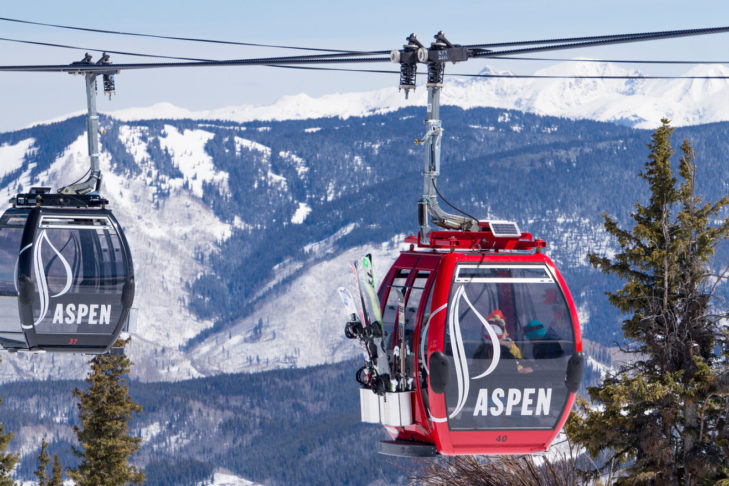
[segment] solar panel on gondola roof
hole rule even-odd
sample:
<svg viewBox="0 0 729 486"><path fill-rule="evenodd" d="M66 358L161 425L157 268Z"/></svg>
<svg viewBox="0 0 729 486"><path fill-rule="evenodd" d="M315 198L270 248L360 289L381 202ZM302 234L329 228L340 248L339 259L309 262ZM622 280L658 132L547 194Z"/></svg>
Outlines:
<svg viewBox="0 0 729 486"><path fill-rule="evenodd" d="M492 234L497 237L520 237L521 233L516 223L507 221L489 221L488 226Z"/></svg>

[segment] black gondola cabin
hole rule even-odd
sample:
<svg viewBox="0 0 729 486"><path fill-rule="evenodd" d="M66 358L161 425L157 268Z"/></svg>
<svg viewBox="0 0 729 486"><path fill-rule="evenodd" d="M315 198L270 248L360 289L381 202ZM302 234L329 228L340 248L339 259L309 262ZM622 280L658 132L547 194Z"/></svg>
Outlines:
<svg viewBox="0 0 729 486"><path fill-rule="evenodd" d="M108 202L98 196L49 194L37 189L28 194L19 194L14 200L14 206L0 217L0 346L11 351L32 350L101 353L108 351L127 322L134 297L134 276L131 255L124 234L115 217L105 206Z"/></svg>

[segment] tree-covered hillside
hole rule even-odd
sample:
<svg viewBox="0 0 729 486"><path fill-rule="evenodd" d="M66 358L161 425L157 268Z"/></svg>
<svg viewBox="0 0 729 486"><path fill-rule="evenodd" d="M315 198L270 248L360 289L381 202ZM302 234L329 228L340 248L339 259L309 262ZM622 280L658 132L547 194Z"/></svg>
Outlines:
<svg viewBox="0 0 729 486"><path fill-rule="evenodd" d="M113 172L154 187L157 208L176 190L194 191L219 219L231 225L232 234L222 242L210 242L217 250L199 257L205 270L196 280L185 282L187 295L183 301L200 319L213 319L215 325L196 334L184 346L188 350L249 315L262 301L285 292L296 274L281 277L263 293L260 288L275 277L274 268L284 262L305 262L305 266L331 257L333 252L318 254L311 245L329 238L334 253L358 245L383 243L398 235L417 232L416 205L422 186L423 152L413 141L423 135L425 109L406 108L392 113L362 117L238 123L215 120L162 120L123 122L103 117L102 149L111 155ZM452 203L479 217L516 220L521 229L547 241L549 255L560 265L586 323L585 336L608 345L619 336L620 316L608 305L603 293L615 284L589 267L585 254L611 252L609 240L600 224L603 211L623 222L640 196L637 173L647 154L648 132L607 123L539 116L522 112L485 108L469 109L445 107L441 110L444 125L443 158L439 189ZM729 124L719 123L676 130L676 140L689 136L697 152L698 186L708 198L718 198L728 190L723 168L729 149ZM36 140L22 168L6 175L4 180L31 168L30 177L46 168L68 144L84 132L81 118L0 135L0 144L11 144L30 136ZM188 140L199 140L201 155L212 161L206 172L181 173L180 160L193 152ZM304 221L294 221L303 207ZM172 139L184 144L175 148Z"/></svg>
<svg viewBox="0 0 729 486"><path fill-rule="evenodd" d="M269 484L306 484L311 485L350 484L367 484L379 479L396 481L404 475L403 463L374 453L376 441L388 439L383 427L359 423L359 388L353 378L356 362L294 370L282 370L253 374L237 374L172 383L130 383L130 395L144 410L132 421L132 434L144 438L141 450L134 458L135 464L144 467L148 485L169 485L192 484L209 478L215 469L224 468L248 479ZM0 396L5 397L0 409L0 422L16 436L9 449L17 450L22 446L26 453L16 473L24 478L31 479L42 437L47 436L50 454L59 453L64 466L73 466L77 460L70 455L70 446L75 440L69 427L78 423L73 389L86 387L82 382L24 382L0 386Z"/></svg>

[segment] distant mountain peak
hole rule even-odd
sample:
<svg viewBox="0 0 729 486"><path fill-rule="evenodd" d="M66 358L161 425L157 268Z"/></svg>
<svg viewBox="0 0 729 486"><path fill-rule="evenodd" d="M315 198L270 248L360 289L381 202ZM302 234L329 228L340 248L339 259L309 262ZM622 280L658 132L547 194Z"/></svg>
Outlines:
<svg viewBox="0 0 729 486"><path fill-rule="evenodd" d="M484 77L462 78L447 78L442 96L442 104L465 108L490 107L519 110L545 115L590 119L612 122L639 128L650 128L656 126L661 118L668 117L677 126L729 120L729 80L719 79L524 79L492 78ZM305 93L283 96L272 104L263 106L243 105L203 111L192 111L166 103L159 103L150 107L119 110L110 114L116 118L126 121L163 118L222 119L238 122L257 120L290 120L327 117L339 117L344 118L390 112L408 106L424 106L426 99L426 89L420 85L408 100L394 87L365 92L335 93L313 98ZM534 75L553 76L642 76L641 71L606 62L562 62L536 71ZM729 68L721 64L692 66L684 76L729 76ZM510 74L486 65L479 75Z"/></svg>

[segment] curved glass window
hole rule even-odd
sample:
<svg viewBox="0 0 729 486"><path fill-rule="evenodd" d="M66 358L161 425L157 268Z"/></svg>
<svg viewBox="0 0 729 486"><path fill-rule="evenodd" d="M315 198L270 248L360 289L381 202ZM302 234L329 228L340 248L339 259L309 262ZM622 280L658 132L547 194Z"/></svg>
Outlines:
<svg viewBox="0 0 729 486"><path fill-rule="evenodd" d="M434 283L431 282L423 307L422 324L419 335L419 342L417 347L418 355L418 371L420 379L420 388L423 405L429 416L430 408L428 392L428 385L427 381L429 372L426 360L427 354L428 334L430 327L430 320L431 314L430 310L433 296Z"/></svg>
<svg viewBox="0 0 729 486"><path fill-rule="evenodd" d="M34 327L36 334L113 334L122 312L121 294L128 274L121 239L106 216L87 216L43 215L37 228L33 245L28 250L32 259L31 278L36 294L33 304Z"/></svg>
<svg viewBox="0 0 729 486"><path fill-rule="evenodd" d="M27 213L16 210L9 210L0 221L0 332L21 332L17 298L18 294L16 279L17 264L22 236L27 218Z"/></svg>
<svg viewBox="0 0 729 486"><path fill-rule="evenodd" d="M452 369L445 396L448 413L449 428L453 430L553 429L561 416L569 394L564 383L568 359L575 351L573 326L569 309L563 293L549 267L541 264L459 264L455 269L448 306L445 336L445 352L450 358Z"/></svg>
<svg viewBox="0 0 729 486"><path fill-rule="evenodd" d="M384 329L391 335L388 344L388 350L394 347L397 334L398 314L397 310L400 298L404 298L407 291L406 284L410 273L410 269L397 269L392 281L387 285L388 291L388 298L384 308L382 320Z"/></svg>
<svg viewBox="0 0 729 486"><path fill-rule="evenodd" d="M414 270L414 276L409 269L399 269L393 277L393 281L388 285L389 289L388 299L383 314L383 323L391 334L389 341L389 349L393 350L397 349L397 355L392 355L392 369L405 379L399 384L399 389L410 390L415 388L415 352L413 340L418 310L426 284L430 276L430 271ZM404 322L400 322L398 311L398 303L402 300L404 304Z"/></svg>

